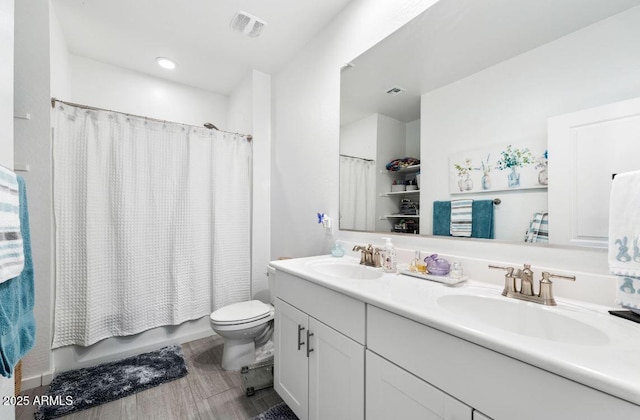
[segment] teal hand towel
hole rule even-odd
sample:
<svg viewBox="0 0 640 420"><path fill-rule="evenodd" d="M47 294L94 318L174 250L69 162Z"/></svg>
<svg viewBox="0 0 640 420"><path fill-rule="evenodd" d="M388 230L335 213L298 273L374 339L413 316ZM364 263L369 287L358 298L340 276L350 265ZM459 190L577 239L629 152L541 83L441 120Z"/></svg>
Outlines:
<svg viewBox="0 0 640 420"><path fill-rule="evenodd" d="M26 189L23 179L18 176L20 215L20 227L23 241L24 257L24 267L22 273L15 277L0 284L0 375L11 378L16 364L34 346L36 325L33 313L34 301L34 275L31 249Z"/></svg>
<svg viewBox="0 0 640 420"><path fill-rule="evenodd" d="M451 218L451 201L434 201L433 206L433 235L442 236L450 236Z"/></svg>
<svg viewBox="0 0 640 420"><path fill-rule="evenodd" d="M494 212L494 204L493 200L473 200L472 207L472 224L471 237L477 238L494 239L494 234L493 218Z"/></svg>

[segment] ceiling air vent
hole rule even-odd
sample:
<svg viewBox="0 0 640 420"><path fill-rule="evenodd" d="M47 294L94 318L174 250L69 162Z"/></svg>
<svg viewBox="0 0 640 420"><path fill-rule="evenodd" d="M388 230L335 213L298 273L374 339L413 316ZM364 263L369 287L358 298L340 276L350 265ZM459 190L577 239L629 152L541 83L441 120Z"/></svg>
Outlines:
<svg viewBox="0 0 640 420"><path fill-rule="evenodd" d="M397 86L395 86L391 88L387 90L386 89L386 93L392 96L396 96L405 91L406 90L402 88Z"/></svg>
<svg viewBox="0 0 640 420"><path fill-rule="evenodd" d="M254 16L240 10L233 18L230 25L232 29L236 30L250 37L258 37L261 33L263 29L266 24L266 22Z"/></svg>

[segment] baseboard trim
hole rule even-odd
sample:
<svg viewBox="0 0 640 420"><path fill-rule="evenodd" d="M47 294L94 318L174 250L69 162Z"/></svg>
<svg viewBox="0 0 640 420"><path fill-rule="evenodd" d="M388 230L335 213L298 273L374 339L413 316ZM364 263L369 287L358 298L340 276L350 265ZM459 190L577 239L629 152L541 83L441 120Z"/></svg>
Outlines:
<svg viewBox="0 0 640 420"><path fill-rule="evenodd" d="M42 384L43 386L47 386L52 382L54 375L54 373L52 372L50 373L49 373L42 375Z"/></svg>
<svg viewBox="0 0 640 420"><path fill-rule="evenodd" d="M42 386L46 386L50 384L54 375L53 371L44 374L27 378L23 378L21 382L21 389L22 391L31 389L36 388Z"/></svg>

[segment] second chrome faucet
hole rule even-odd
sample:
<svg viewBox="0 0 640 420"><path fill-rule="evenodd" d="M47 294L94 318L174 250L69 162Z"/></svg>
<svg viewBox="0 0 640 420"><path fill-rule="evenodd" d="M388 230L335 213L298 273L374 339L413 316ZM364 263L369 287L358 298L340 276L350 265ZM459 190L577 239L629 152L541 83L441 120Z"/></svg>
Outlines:
<svg viewBox="0 0 640 420"><path fill-rule="evenodd" d="M539 293L535 295L533 281L533 272L529 264L524 264L523 269L516 270L512 267L508 267L489 265L489 268L505 270L505 283L502 295L518 299L542 304L551 306L555 306L556 304L553 294L551 278L557 278L574 281L576 280L575 276L568 276L543 272L542 278L539 282ZM520 279L520 288L518 289L516 283L516 279Z"/></svg>

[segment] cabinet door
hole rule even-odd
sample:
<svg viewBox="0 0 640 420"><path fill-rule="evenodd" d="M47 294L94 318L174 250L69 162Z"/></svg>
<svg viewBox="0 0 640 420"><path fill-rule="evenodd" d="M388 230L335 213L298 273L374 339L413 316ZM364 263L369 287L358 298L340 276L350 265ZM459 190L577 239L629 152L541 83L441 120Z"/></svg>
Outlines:
<svg viewBox="0 0 640 420"><path fill-rule="evenodd" d="M554 164L549 166L549 177L554 180L549 185L548 194L549 226L549 242L554 244L586 246L608 247L609 206L603 203L603 197L610 197L612 175L640 169L640 163L637 158L640 149L638 141L640 134L640 99L636 98L549 118L548 123L548 151L554 162L564 162L560 165Z"/></svg>
<svg viewBox="0 0 640 420"><path fill-rule="evenodd" d="M358 420L364 418L364 346L352 340L317 320L309 318L309 331L314 335L309 338L309 420L332 419Z"/></svg>
<svg viewBox="0 0 640 420"><path fill-rule="evenodd" d="M435 420L472 420L472 409L454 398L409 373L372 352L366 351L366 368L366 410L367 420L408 419Z"/></svg>
<svg viewBox="0 0 640 420"><path fill-rule="evenodd" d="M274 388L300 420L306 420L308 416L308 363L306 342L308 323L308 315L279 299L275 300L275 318L274 345L275 349Z"/></svg>

